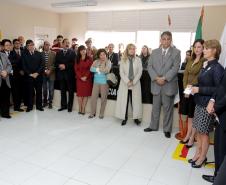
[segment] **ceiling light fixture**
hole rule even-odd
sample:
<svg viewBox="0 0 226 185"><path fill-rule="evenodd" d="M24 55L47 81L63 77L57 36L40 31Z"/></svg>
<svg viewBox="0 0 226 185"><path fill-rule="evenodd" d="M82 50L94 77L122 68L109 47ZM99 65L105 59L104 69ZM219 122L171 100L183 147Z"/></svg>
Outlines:
<svg viewBox="0 0 226 185"><path fill-rule="evenodd" d="M50 5L54 8L63 8L78 7L82 7L91 6L95 6L97 5L97 1L95 0L75 0L77 1L73 1L58 3L53 3Z"/></svg>

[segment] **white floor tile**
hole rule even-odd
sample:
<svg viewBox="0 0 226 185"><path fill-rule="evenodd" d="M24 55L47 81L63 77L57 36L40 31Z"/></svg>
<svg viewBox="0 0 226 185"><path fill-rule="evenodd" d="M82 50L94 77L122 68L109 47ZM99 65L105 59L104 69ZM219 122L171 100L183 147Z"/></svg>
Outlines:
<svg viewBox="0 0 226 185"><path fill-rule="evenodd" d="M47 170L42 170L41 172L33 176L23 183L23 185L61 185L65 184L68 179L65 177Z"/></svg>
<svg viewBox="0 0 226 185"><path fill-rule="evenodd" d="M30 177L35 174L42 170L41 169L41 168L34 165L22 162L18 162L6 168L1 172L0 173L0 179L2 179L12 183L18 185L22 183Z"/></svg>
<svg viewBox="0 0 226 185"><path fill-rule="evenodd" d="M67 183L63 185L88 185L88 184L77 181L73 180L68 180L70 181L66 182ZM1 185L1 184L0 183L0 185Z"/></svg>
<svg viewBox="0 0 226 185"><path fill-rule="evenodd" d="M89 164L83 168L73 177L75 180L79 180L79 181L87 183L93 185L105 185L112 177L115 173L116 171L109 168L104 167L93 164Z"/></svg>
<svg viewBox="0 0 226 185"><path fill-rule="evenodd" d="M189 179L191 171L191 168L189 172L189 170L180 170L180 168L171 167L163 165L161 165L154 174L152 178L152 179L164 184L169 185L187 185L187 183Z"/></svg>
<svg viewBox="0 0 226 185"><path fill-rule="evenodd" d="M69 157L64 157L60 158L49 166L48 169L54 171L67 177L71 177L83 167L88 164L86 162L77 160Z"/></svg>
<svg viewBox="0 0 226 185"><path fill-rule="evenodd" d="M123 172L118 172L110 181L107 185L147 185L149 181L149 179L147 179L135 176L131 174Z"/></svg>

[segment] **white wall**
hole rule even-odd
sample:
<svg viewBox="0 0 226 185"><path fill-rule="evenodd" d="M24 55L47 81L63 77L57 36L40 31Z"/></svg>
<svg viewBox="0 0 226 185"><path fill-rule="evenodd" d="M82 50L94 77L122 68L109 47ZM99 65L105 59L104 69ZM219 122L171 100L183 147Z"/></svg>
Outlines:
<svg viewBox="0 0 226 185"><path fill-rule="evenodd" d="M60 32L66 37L70 39L75 37L78 38L78 43L80 44L84 44L85 38L85 34L87 30L87 13L67 13L65 14L61 14L60 17Z"/></svg>
<svg viewBox="0 0 226 185"><path fill-rule="evenodd" d="M57 33L59 32L60 20L60 16L59 14L46 11L38 9L28 7L15 4L16 3L11 3L7 1L1 1L0 6L0 29L2 33L2 37L5 38L13 39L19 37L17 36L22 35L27 39L34 39L34 26L51 28L56 28Z"/></svg>

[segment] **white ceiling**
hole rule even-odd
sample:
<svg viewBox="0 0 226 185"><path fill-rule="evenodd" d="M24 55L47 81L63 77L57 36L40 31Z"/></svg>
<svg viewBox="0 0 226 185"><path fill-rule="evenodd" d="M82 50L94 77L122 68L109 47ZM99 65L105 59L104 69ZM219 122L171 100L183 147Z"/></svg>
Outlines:
<svg viewBox="0 0 226 185"><path fill-rule="evenodd" d="M55 8L51 7L52 2L53 3L70 2L76 1L74 0L7 0L18 4L19 4L28 6L47 10L59 13L77 12L98 11L106 11L127 10L131 10L150 9L171 8L192 7L210 6L215 5L226 5L226 0L177 0L175 1L171 0L167 2L145 2L142 0L97 0L98 4L97 6L85 7L77 7L59 8Z"/></svg>

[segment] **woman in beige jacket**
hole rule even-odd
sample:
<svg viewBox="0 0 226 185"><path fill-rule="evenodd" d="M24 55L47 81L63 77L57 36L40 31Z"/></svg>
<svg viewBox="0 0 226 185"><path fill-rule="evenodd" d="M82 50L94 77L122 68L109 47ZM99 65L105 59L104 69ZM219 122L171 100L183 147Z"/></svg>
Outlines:
<svg viewBox="0 0 226 185"><path fill-rule="evenodd" d="M131 44L128 44L125 51L121 61L120 64L120 75L121 79L117 96L117 98L115 116L118 118L123 120L122 122L122 126L126 124L128 117L128 110L129 100L131 103L133 112L133 116L134 122L138 125L141 123L139 119L143 118L142 117L142 104L141 89L140 80L142 73L142 65L141 61L139 57L136 57L136 49L135 45Z"/></svg>

